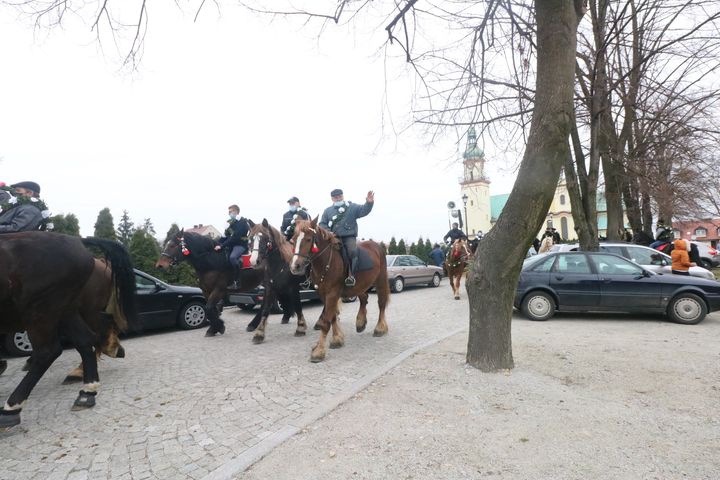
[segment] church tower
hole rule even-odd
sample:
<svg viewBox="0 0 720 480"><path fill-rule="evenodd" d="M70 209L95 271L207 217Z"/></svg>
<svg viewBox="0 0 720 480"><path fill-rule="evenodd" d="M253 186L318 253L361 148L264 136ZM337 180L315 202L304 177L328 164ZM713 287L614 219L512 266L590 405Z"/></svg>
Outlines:
<svg viewBox="0 0 720 480"><path fill-rule="evenodd" d="M464 206L467 212L466 219L468 233L471 237L479 232L487 233L491 227L490 189L490 182L484 171L485 161L484 152L477 146L477 136L475 128L471 126L467 135L467 146L463 156L463 176L460 180L461 192L461 197L467 196L467 201Z"/></svg>

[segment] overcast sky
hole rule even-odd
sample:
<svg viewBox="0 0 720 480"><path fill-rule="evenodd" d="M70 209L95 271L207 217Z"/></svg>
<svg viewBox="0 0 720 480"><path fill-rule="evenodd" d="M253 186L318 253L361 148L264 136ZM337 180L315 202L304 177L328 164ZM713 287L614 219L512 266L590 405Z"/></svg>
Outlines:
<svg viewBox="0 0 720 480"><path fill-rule="evenodd" d="M277 226L290 196L297 195L314 215L330 204L329 191L344 188L348 200L362 203L369 188L376 192L375 210L360 222L360 237L388 240L392 236L414 240L421 236L437 240L448 230L446 203L451 199L460 204L458 178L462 173L458 132L451 131L431 145L424 130L416 126L396 136L393 130L408 126L414 79L400 59L386 59L379 49L383 37L347 27L329 27L318 40L317 29L256 16L235 8L203 12L198 21L172 6L151 16L143 60L136 74L120 73L116 53L107 45L102 53L86 25L72 24L40 34L10 11L0 9L0 110L0 182L35 180L42 186L42 195L54 213L75 213L80 219L82 235L91 235L99 209L109 206L117 222L124 208L137 224L150 217L160 235L174 222L186 227L201 223L223 228L228 204L239 203L242 215L258 221L264 217ZM493 151L487 150L492 195L511 191L513 166L493 161Z"/></svg>

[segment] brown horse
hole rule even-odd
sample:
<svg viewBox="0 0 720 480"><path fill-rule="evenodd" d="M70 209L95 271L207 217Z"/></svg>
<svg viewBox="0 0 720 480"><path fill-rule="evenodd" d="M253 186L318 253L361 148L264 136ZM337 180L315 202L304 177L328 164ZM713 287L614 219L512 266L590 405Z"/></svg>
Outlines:
<svg viewBox="0 0 720 480"><path fill-rule="evenodd" d="M445 269L447 273L449 281L453 291L454 299L459 300L460 298L460 285L461 279L465 271L470 253L465 239L457 239L452 245L445 263Z"/></svg>
<svg viewBox="0 0 720 480"><path fill-rule="evenodd" d="M313 281L318 287L318 293L324 305L319 321L321 335L311 354L311 362L320 362L325 358L327 334L332 326L333 334L329 348L341 348L344 344L344 336L338 321L339 301L344 297L357 296L360 301L360 306L356 319L356 332L362 332L366 328L367 319L368 290L374 286L377 292L379 311L379 317L373 336L384 336L388 330L384 311L389 301L389 286L386 261L384 249L374 241L358 242L358 248L365 250L371 262L371 268L357 272L355 287L345 287L344 282L346 276L345 265L341 253L342 243L330 232L317 225L317 216L313 221L297 221L293 242L295 246L290 268L294 275L303 275L307 264L311 264L312 268L311 272Z"/></svg>
<svg viewBox="0 0 720 480"><path fill-rule="evenodd" d="M255 224L250 221L251 228L249 234L251 241L251 255L250 262L253 267L265 262L266 275L263 283L265 294L261 310L261 320L254 334L253 342L257 344L264 342L266 324L271 308L277 298L284 309L282 323L287 323L293 314L297 316L298 322L295 336L305 336L307 327L302 310L302 304L300 296L300 284L305 280L304 275L300 276L294 275L290 272L289 265L293 255L293 248L280 231L268 224L264 218L262 224Z"/></svg>
<svg viewBox="0 0 720 480"><path fill-rule="evenodd" d="M249 291L260 285L264 277L264 269L260 268L241 269L237 274L235 269L228 261L224 252L214 250L216 243L210 238L182 230L168 239L162 253L156 264L157 268L166 268L186 260L195 270L199 280L200 286L206 299L206 309L210 325L205 335L209 337L226 332L224 323L220 318L220 313L222 309L222 303L227 293L228 285L237 279L240 291Z"/></svg>
<svg viewBox="0 0 720 480"><path fill-rule="evenodd" d="M80 354L84 366L83 379L84 384L74 404L74 410L93 407L99 386L96 355L94 349L98 342L98 335L103 338L108 334L100 330L110 322L103 318L99 308L83 296L95 272L95 260L86 246L101 249L112 266L112 280L121 312L130 323L136 320L134 300L135 284L131 260L125 248L117 242L91 238L85 239L47 232L25 232L3 235L0 239L0 333L10 333L26 330L33 347L33 360L27 373L0 410L0 429L19 424L22 406L39 380L62 351L61 336L71 341Z"/></svg>

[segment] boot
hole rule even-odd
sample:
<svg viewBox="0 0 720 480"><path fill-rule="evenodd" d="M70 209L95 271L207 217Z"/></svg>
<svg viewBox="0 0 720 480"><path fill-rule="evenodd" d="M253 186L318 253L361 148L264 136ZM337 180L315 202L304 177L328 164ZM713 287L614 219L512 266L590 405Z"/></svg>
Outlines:
<svg viewBox="0 0 720 480"><path fill-rule="evenodd" d="M354 273L356 271L358 259L357 256L352 258L349 270L348 271L348 276L345 280L345 285L349 287L351 287L355 286L356 280L355 282Z"/></svg>

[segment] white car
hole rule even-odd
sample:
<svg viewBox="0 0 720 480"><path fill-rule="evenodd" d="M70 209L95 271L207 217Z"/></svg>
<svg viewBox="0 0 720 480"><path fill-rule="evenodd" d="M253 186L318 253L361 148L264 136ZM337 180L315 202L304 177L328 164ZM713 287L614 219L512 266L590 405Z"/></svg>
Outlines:
<svg viewBox="0 0 720 480"><path fill-rule="evenodd" d="M698 248L701 260L701 266L708 269L720 266L720 252L715 248L703 243L695 241L690 242L695 244Z"/></svg>
<svg viewBox="0 0 720 480"><path fill-rule="evenodd" d="M671 274L672 270L671 266L672 261L670 256L654 249L645 246L627 243L616 243L604 242L600 244L600 250L616 254L624 257L642 266L647 269L656 273ZM708 270L698 266L689 268L690 275L711 280L715 280L714 275ZM560 252L575 251L579 250L579 244L562 244L554 245L551 251L556 252Z"/></svg>

